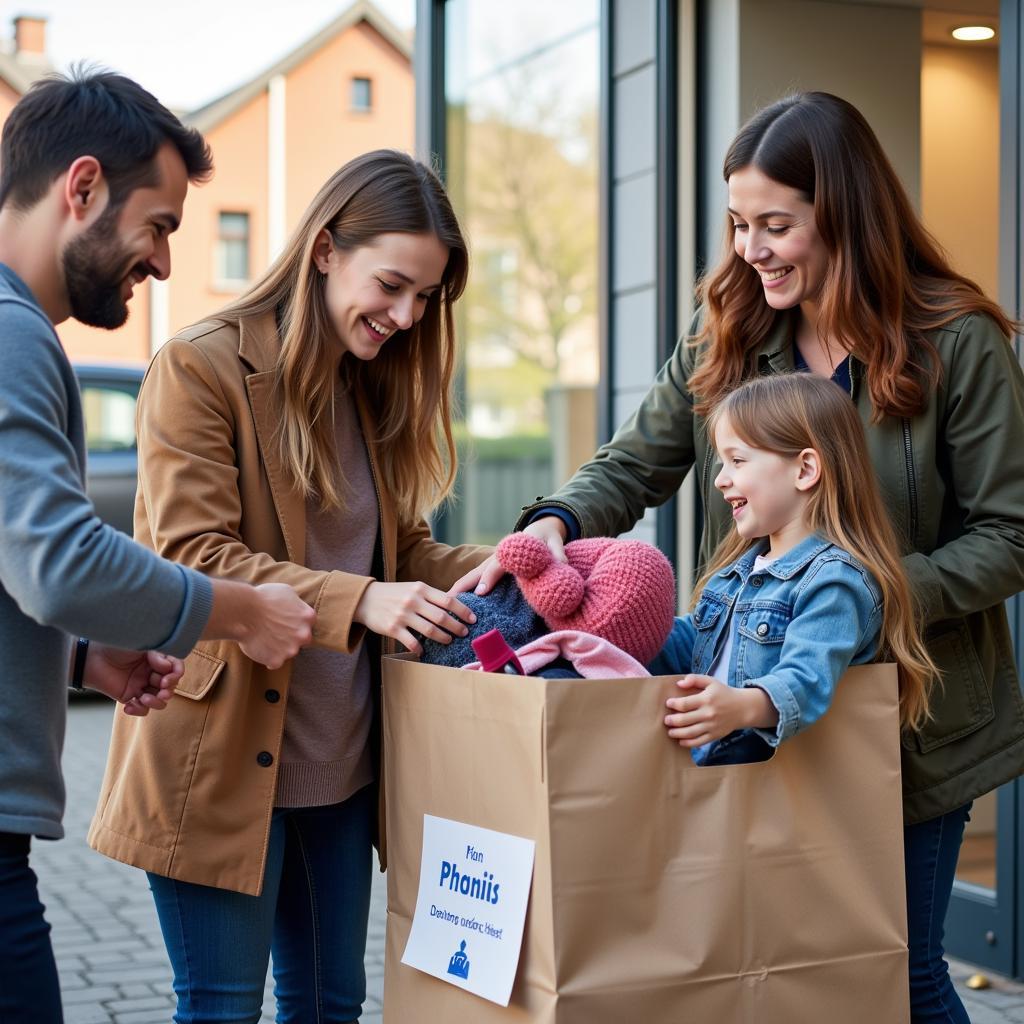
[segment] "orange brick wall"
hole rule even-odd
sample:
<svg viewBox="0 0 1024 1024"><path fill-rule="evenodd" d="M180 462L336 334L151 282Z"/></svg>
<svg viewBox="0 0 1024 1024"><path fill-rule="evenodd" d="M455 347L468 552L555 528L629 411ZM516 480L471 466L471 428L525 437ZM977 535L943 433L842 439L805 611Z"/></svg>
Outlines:
<svg viewBox="0 0 1024 1024"><path fill-rule="evenodd" d="M287 191L287 224L289 232L326 179L346 161L367 151L386 147L413 150L415 108L413 75L408 60L364 22L344 32L286 77ZM352 77L371 78L372 108L367 114L351 110L350 102Z"/></svg>
<svg viewBox="0 0 1024 1024"><path fill-rule="evenodd" d="M215 279L215 252L219 212L248 212L250 219L250 268L255 274L266 268L267 232L267 141L268 98L263 92L206 135L213 152L215 167L214 177L207 184L189 189L181 228L172 239L173 270L170 280L170 331L174 332L209 315L236 297L238 292L220 290Z"/></svg>

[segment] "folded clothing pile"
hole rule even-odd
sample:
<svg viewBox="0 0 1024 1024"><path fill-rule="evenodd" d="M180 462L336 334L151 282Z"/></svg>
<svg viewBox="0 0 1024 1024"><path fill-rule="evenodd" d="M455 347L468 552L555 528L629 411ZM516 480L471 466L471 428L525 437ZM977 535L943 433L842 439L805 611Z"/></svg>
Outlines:
<svg viewBox="0 0 1024 1024"><path fill-rule="evenodd" d="M469 593L458 596L478 616L467 637L454 637L448 645L424 639L424 663L463 667L479 667L470 642L496 627L519 656L526 673L544 675L546 666L554 666L553 674L575 674L592 678L648 675L643 665L659 653L672 627L676 601L676 584L671 564L657 548L641 541L591 537L565 545L566 562L557 561L546 544L531 535L519 532L503 539L496 549L497 562L509 572L487 596Z"/></svg>

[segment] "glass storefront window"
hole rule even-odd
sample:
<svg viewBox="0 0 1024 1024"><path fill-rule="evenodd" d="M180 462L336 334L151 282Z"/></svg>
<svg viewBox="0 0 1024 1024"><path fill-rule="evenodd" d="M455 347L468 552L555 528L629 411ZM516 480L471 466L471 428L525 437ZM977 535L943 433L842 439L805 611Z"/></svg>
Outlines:
<svg viewBox="0 0 1024 1024"><path fill-rule="evenodd" d="M451 541L493 542L512 528L519 507L563 482L596 444L596 387L599 377L597 301L598 261L598 4L593 0L571 0L558 4L527 0L512 9L496 0L451 0L446 6L446 181L472 252L470 283L458 311L462 356L459 385L463 419L459 426L461 469L458 501L448 519L446 534Z"/></svg>

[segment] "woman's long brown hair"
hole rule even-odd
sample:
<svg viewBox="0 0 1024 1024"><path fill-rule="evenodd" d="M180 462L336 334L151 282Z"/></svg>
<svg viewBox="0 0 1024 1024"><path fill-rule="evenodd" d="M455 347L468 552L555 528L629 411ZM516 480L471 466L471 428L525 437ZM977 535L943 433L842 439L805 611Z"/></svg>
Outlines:
<svg viewBox="0 0 1024 1024"><path fill-rule="evenodd" d="M740 438L749 445L793 460L808 447L819 453L820 479L809 495L805 521L807 528L848 552L872 575L882 593L882 624L878 657L896 660L899 673L901 722L906 729L918 729L928 719L928 694L939 673L923 642L910 586L902 564L898 540L885 508L868 451L863 425L850 398L837 384L805 372L758 377L734 389L712 412L708 421L709 437L714 438L716 427L725 419ZM740 557L751 545L733 526L716 550L694 593L699 595L711 576Z"/></svg>
<svg viewBox="0 0 1024 1024"><path fill-rule="evenodd" d="M359 157L344 165L325 183L304 214L281 255L248 293L216 315L225 322L236 323L243 318L277 314L282 341L274 381L283 412L274 440L304 497L316 497L324 508L343 507L343 472L335 457L333 402L342 378L335 373L337 345L329 320L324 292L313 254L318 235L326 227L339 251L352 251L389 232L431 234L450 250L441 285L428 299L422 319L408 330L397 332L371 361L342 360L342 376L365 397L375 417L375 437L383 486L396 505L401 520L411 522L449 494L456 474L456 451L451 429L451 389L455 357L452 306L465 289L469 255L452 207L438 177L425 165L398 151L378 150Z"/></svg>
<svg viewBox="0 0 1024 1024"><path fill-rule="evenodd" d="M1009 339L1014 327L997 303L985 296L977 284L953 270L941 248L924 227L872 129L856 107L826 92L806 92L790 96L759 111L738 133L724 160L724 178L752 166L774 181L796 190L814 206L816 226L831 258L819 299L818 336L837 342L865 365L874 418L914 416L924 410L940 376L939 358L927 333L969 312L986 313ZM733 248L733 225L728 220L723 258L701 283L699 291L706 315L697 341L709 346L690 382L690 391L699 397L696 411L705 415L725 393L756 371L752 358L780 315L765 302L759 275Z"/></svg>

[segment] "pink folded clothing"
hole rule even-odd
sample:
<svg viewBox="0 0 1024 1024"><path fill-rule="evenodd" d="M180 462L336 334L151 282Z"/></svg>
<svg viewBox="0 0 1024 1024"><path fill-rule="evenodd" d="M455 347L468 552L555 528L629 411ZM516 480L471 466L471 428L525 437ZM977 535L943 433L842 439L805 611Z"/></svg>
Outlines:
<svg viewBox="0 0 1024 1024"><path fill-rule="evenodd" d="M647 677L651 674L634 658L608 641L594 635L575 630L562 630L534 639L517 650L516 654L526 674L532 675L559 658L569 661L581 676L594 679ZM468 670L481 671L481 666L479 661L462 666Z"/></svg>

